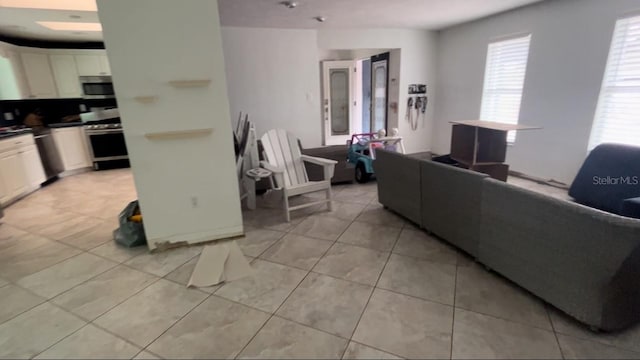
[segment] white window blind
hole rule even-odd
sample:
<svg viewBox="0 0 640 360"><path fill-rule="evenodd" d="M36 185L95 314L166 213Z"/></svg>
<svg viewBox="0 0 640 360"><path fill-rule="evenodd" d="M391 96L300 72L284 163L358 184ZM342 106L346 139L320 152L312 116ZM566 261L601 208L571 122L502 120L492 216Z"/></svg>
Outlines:
<svg viewBox="0 0 640 360"><path fill-rule="evenodd" d="M488 47L481 108L480 119L483 120L514 124L518 123L522 93L524 82L531 35L525 36L497 42L490 43ZM515 142L515 130L508 134L508 142Z"/></svg>
<svg viewBox="0 0 640 360"><path fill-rule="evenodd" d="M603 80L589 143L589 151L601 143L618 143L632 145L640 145L640 16L637 16L618 20L615 27Z"/></svg>

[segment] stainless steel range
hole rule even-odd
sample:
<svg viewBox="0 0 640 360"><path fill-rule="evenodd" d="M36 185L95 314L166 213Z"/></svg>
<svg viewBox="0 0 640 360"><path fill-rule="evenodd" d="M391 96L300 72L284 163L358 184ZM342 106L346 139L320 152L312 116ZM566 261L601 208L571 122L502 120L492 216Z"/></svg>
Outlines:
<svg viewBox="0 0 640 360"><path fill-rule="evenodd" d="M99 171L101 162L119 160L128 160L128 155L122 127L120 120L118 109L111 109L109 110L97 111L91 113L81 114L81 118L85 123L84 128L94 169Z"/></svg>

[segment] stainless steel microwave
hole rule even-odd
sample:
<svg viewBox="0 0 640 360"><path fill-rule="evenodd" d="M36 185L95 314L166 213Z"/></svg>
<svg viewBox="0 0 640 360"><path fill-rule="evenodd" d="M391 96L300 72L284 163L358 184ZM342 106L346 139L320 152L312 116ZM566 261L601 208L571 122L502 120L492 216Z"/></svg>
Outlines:
<svg viewBox="0 0 640 360"><path fill-rule="evenodd" d="M80 76L79 78L82 91L82 97L85 99L104 99L115 98L115 94L112 80L111 76Z"/></svg>

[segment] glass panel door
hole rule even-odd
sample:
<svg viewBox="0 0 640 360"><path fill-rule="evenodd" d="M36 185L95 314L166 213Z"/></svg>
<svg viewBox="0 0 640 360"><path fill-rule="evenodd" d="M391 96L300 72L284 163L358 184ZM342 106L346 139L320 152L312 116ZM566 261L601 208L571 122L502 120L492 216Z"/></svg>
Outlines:
<svg viewBox="0 0 640 360"><path fill-rule="evenodd" d="M379 55L373 56L371 60L372 62L372 102L371 125L371 132L376 132L381 129L386 129L387 125L388 79L388 64L389 54L385 53Z"/></svg>
<svg viewBox="0 0 640 360"><path fill-rule="evenodd" d="M323 113L324 145L344 145L350 139L355 127L353 123L354 103L353 78L354 80L355 61L323 61Z"/></svg>
<svg viewBox="0 0 640 360"><path fill-rule="evenodd" d="M332 135L349 135L350 126L349 125L350 112L349 105L350 100L349 81L349 68L343 68L341 69L330 69L330 85L331 100L330 98L331 108L330 114L331 132Z"/></svg>

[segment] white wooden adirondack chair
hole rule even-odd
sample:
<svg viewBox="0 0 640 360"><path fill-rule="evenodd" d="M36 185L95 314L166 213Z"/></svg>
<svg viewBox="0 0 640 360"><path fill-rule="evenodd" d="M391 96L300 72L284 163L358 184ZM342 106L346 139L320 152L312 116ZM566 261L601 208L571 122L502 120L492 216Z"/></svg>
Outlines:
<svg viewBox="0 0 640 360"><path fill-rule="evenodd" d="M332 210L331 178L333 177L336 161L320 158L302 155L297 138L285 130L279 129L273 129L264 134L261 139L264 150L264 156L265 160L260 162L261 166L274 174L276 188L283 190L284 209L287 222L290 222L290 212L296 210L320 204L327 203L328 209ZM326 191L326 199L311 202L295 206L289 206L289 197L318 191ZM309 181L303 161L323 166L324 170L324 177L322 181Z"/></svg>

